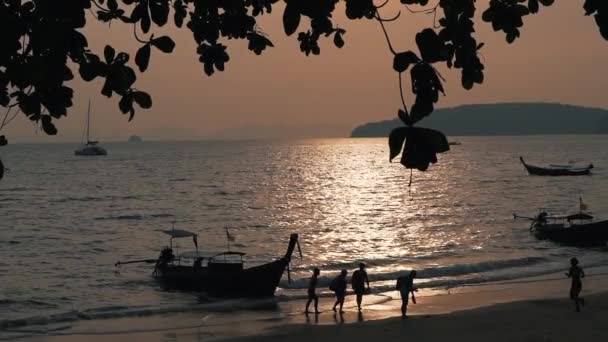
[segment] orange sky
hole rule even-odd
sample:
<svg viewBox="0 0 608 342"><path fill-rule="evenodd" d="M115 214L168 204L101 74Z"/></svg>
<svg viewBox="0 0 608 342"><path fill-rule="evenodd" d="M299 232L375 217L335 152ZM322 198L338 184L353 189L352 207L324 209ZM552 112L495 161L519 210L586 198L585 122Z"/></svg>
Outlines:
<svg viewBox="0 0 608 342"><path fill-rule="evenodd" d="M148 140L165 139L201 139L226 135L223 131L236 127L245 132L263 131L270 135L293 134L346 136L354 126L365 122L394 118L400 103L396 76L392 69L392 60L378 24L367 20L352 21L345 18L341 4L335 21L347 30L344 49L333 48L329 39L323 46L321 56L307 57L300 52L296 37L285 37L281 22L282 6L276 6L277 13L259 20L262 29L270 35L275 46L258 57L246 49L247 41L228 41L231 59L225 72L208 77L203 73L189 30L164 29L178 44L172 56L153 52L150 69L138 79L138 87L151 93L155 104L149 111L139 110L131 124L118 110L116 97L108 99L99 94L102 85L99 80L91 83L72 82L75 92L75 105L68 118L58 121L59 136L49 138L40 133L22 116L3 132L12 141L78 141L81 135L88 98L93 102L94 137L104 141L124 139L134 133ZM440 99L439 108L463 104L520 101L556 102L608 108L608 76L608 43L602 39L592 18L583 16L582 1L561 1L548 8L542 8L539 15L526 17L522 37L512 45L507 45L502 32L492 32L491 25L477 20L478 40L487 43L482 50L486 67L485 83L468 92L460 87L458 72L439 69L446 78L447 96ZM130 27L116 23L110 28L96 24L88 29L89 41L95 51L102 53L103 46L109 41L117 48L131 52L132 59L139 44L134 44ZM416 49L412 38L423 26L432 24L432 16L404 12L398 22L388 24L388 30L399 50ZM391 4L382 10L388 17L402 6L395 0ZM483 1L478 1L478 17L485 6ZM153 29L157 36L164 32Z"/></svg>

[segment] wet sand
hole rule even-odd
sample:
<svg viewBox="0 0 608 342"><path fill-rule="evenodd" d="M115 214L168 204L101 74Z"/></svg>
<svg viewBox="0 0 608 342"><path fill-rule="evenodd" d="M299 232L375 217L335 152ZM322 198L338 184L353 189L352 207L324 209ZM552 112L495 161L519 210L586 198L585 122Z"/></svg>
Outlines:
<svg viewBox="0 0 608 342"><path fill-rule="evenodd" d="M94 341L136 341L175 341L183 342L225 340L251 341L366 341L409 339L420 341L524 341L528 342L581 341L608 341L608 327L605 323L608 312L608 289L608 275L599 270L587 270L591 277L586 278L583 293L587 302L581 313L575 312L573 303L567 299L569 283L561 274L515 281L420 292L417 305L410 304L411 317L405 320L400 318L400 302L396 292L392 292L366 297L364 303L377 303L365 306L362 313L358 315L352 296L347 297L346 312L342 317L331 312L332 301L328 297L321 300L321 315L307 315L301 313L304 303L300 301L281 303L272 310L207 313L188 313L149 317L86 321L66 331L57 331L29 340L51 342Z"/></svg>

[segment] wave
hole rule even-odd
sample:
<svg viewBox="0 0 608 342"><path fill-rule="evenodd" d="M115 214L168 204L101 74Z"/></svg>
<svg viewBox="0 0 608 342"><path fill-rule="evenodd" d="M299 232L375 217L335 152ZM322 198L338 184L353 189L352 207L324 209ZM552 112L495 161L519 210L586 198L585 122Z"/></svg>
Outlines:
<svg viewBox="0 0 608 342"><path fill-rule="evenodd" d="M139 214L134 214L130 215L124 215L114 216L100 217L96 217L95 220L142 220L143 218L143 216Z"/></svg>
<svg viewBox="0 0 608 342"><path fill-rule="evenodd" d="M416 271L418 274L417 279L429 279L433 278L461 276L470 274L487 272L505 269L521 267L528 267L548 260L541 257L526 257L520 258L488 261L470 264L457 264L446 266L425 268ZM380 273L369 272L369 277L370 281L382 281L393 280L410 270L402 269L402 270ZM308 286L308 278L294 280L290 285L286 281L281 283L281 287L292 289L306 289ZM318 278L318 283L320 287L328 286L331 281L337 275L337 271L330 276L322 276ZM373 261L368 263L373 266Z"/></svg>
<svg viewBox="0 0 608 342"><path fill-rule="evenodd" d="M174 215L172 214L160 213L162 214L152 214L149 216L156 218L161 218L174 217Z"/></svg>
<svg viewBox="0 0 608 342"><path fill-rule="evenodd" d="M50 202L57 203L76 202L100 201L103 198L86 196L84 197L73 197L69 196L69 197L57 199L55 200L50 200Z"/></svg>
<svg viewBox="0 0 608 342"><path fill-rule="evenodd" d="M29 326L36 326L87 320L129 317L141 317L174 313L191 312L238 310L246 310L275 304L282 299L275 297L259 299L234 299L202 303L190 304L179 304L155 306L154 305L138 306L111 306L94 308L82 310L74 310L53 314L32 316L14 319L0 320L0 329L7 329L24 327Z"/></svg>

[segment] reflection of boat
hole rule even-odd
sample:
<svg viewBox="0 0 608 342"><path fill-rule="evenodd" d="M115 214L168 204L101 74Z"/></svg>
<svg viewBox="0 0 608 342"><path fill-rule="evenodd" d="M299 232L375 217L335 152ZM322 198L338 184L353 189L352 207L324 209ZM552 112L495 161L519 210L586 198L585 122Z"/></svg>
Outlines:
<svg viewBox="0 0 608 342"><path fill-rule="evenodd" d="M528 172L528 173L532 175L553 176L567 176L586 175L590 175L593 168L593 164L589 164L589 165L585 167L581 167L563 166L553 165L549 167L542 167L530 165L525 163L523 157L520 157L520 160Z"/></svg>
<svg viewBox="0 0 608 342"><path fill-rule="evenodd" d="M217 296L240 297L254 297L273 296L281 278L290 261L295 247L299 246L297 233L291 235L286 253L283 257L265 264L248 268L244 268L242 257L245 253L228 251L208 256L201 256L198 251L197 240L197 234L182 230L172 230L163 231L170 236L170 246L162 250L158 259L139 260L121 263L116 265L139 262L155 263L154 275L166 287L170 289L203 291ZM194 256L174 256L173 251L173 245L172 240L175 238L192 238L197 249ZM192 260L192 264L185 264L188 259Z"/></svg>
<svg viewBox="0 0 608 342"><path fill-rule="evenodd" d="M581 199L581 210L577 213L564 216L551 216L546 212L541 212L534 217L526 217L515 215L515 218L523 218L532 221L530 229L538 239L546 239L565 244L582 246L601 245L605 245L608 241L608 220L600 221L596 221L593 216L582 211L584 205Z"/></svg>
<svg viewBox="0 0 608 342"><path fill-rule="evenodd" d="M461 145L462 143L458 141L451 141L447 143L449 144L447 145L454 146Z"/></svg>
<svg viewBox="0 0 608 342"><path fill-rule="evenodd" d="M107 151L103 147L99 146L97 141L90 141L90 109L91 105L89 100L88 112L87 115L86 138L86 143L80 148L75 151L75 155L80 156L92 156L107 155Z"/></svg>

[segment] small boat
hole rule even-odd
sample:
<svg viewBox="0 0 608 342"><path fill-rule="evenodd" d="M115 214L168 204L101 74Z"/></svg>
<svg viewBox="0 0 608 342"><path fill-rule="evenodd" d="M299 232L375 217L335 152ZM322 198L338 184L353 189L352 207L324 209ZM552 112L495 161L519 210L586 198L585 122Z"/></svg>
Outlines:
<svg viewBox="0 0 608 342"><path fill-rule="evenodd" d="M107 151L103 147L99 146L97 141L90 141L90 112L91 104L89 99L89 103L87 116L86 137L86 142L79 149L75 150L75 155L80 156L103 156L107 155Z"/></svg>
<svg viewBox="0 0 608 342"><path fill-rule="evenodd" d="M594 167L593 164L589 164L588 166L584 167L561 166L553 165L549 167L541 167L527 164L520 155L520 160L530 175L551 176L567 176L590 175L591 171Z"/></svg>
<svg viewBox="0 0 608 342"><path fill-rule="evenodd" d="M160 281L164 288L191 291L203 291L214 296L225 297L262 297L273 296L285 269L289 270L288 266L296 245L299 249L298 234L291 234L286 253L281 257L268 263L248 268L244 267L243 257L246 253L227 251L202 257L198 250L197 234L179 229L162 231L170 236L170 246L163 249L157 259L152 259L121 262L116 263L116 266L126 264L142 262L155 264L153 276ZM192 255L175 256L173 252L173 242L174 238L192 238L197 251ZM227 236L230 242L230 236L227 231Z"/></svg>
<svg viewBox="0 0 608 342"><path fill-rule="evenodd" d="M568 245L581 246L593 246L606 245L608 241L608 220L598 221L591 215L582 211L582 208L579 212L570 215L550 216L547 212L542 211L537 215L533 217L518 216L514 213L514 218L521 218L531 220L530 230L537 238L543 240L545 239ZM581 208L585 207L581 200Z"/></svg>
<svg viewBox="0 0 608 342"><path fill-rule="evenodd" d="M448 145L453 146L457 146L462 144L461 142L457 141L450 141L449 140Z"/></svg>

